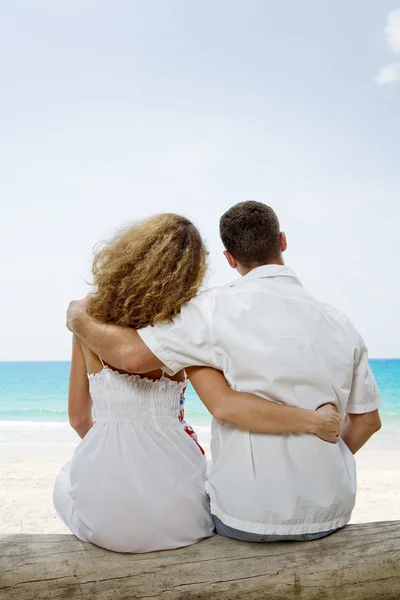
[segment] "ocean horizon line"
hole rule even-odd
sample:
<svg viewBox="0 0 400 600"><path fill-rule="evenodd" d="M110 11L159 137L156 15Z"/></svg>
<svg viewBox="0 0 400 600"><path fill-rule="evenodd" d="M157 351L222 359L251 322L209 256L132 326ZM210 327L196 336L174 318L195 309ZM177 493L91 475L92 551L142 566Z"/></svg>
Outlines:
<svg viewBox="0 0 400 600"><path fill-rule="evenodd" d="M72 361L69 359L52 360L48 360L42 359L44 360L0 360L0 364L15 364L36 363L69 363ZM375 357L369 356L368 359L376 361L380 360L384 361L391 360L400 360L400 356L396 357Z"/></svg>

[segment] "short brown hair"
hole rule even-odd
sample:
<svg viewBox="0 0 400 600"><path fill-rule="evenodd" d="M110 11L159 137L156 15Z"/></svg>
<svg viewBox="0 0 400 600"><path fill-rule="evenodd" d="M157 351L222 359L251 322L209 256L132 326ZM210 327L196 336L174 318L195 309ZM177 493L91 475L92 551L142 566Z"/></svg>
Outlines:
<svg viewBox="0 0 400 600"><path fill-rule="evenodd" d="M160 214L127 226L96 252L92 270L95 289L89 300L89 314L104 323L113 323L138 329L161 322L171 321L180 311L181 307L196 295L203 281L207 266L207 252L199 232L192 222L182 216L174 214Z"/></svg>
<svg viewBox="0 0 400 600"><path fill-rule="evenodd" d="M248 268L269 263L272 259L277 259L281 256L280 239L280 225L277 216L271 207L257 201L246 201L235 205L222 215L220 222L220 236L225 247L239 263Z"/></svg>

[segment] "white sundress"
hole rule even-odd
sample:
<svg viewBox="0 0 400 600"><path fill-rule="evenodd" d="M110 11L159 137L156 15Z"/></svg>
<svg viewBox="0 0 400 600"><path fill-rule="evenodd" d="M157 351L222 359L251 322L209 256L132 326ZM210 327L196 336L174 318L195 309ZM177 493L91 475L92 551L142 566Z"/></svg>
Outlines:
<svg viewBox="0 0 400 600"><path fill-rule="evenodd" d="M146 552L187 546L214 534L208 499L205 491L206 461L195 441L187 433L179 420L180 398L187 383L172 381L165 377L155 381L135 375L121 374L106 366L101 372L88 376L93 406L94 424L76 449L72 461L64 466L56 481L54 491L54 506L61 519L79 539L118 552Z"/></svg>

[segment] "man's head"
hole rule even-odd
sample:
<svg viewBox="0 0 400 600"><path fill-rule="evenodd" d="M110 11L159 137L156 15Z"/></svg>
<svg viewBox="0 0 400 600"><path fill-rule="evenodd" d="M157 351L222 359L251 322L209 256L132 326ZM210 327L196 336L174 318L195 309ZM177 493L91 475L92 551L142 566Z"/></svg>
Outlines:
<svg viewBox="0 0 400 600"><path fill-rule="evenodd" d="M226 249L224 253L231 267L236 268L242 276L257 266L269 264L283 264L282 252L286 250L287 244L285 234L281 232L278 218L272 208L262 203L254 201L247 201L235 205L222 215L220 222L220 234L222 242Z"/></svg>

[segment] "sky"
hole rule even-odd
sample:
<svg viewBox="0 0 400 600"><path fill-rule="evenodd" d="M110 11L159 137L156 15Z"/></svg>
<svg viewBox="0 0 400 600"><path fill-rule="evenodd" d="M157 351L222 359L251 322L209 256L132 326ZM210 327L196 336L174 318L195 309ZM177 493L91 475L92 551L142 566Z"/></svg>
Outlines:
<svg viewBox="0 0 400 600"><path fill-rule="evenodd" d="M219 216L233 204L253 198L275 208L290 244L285 259L312 294L348 313L366 341L372 357L400 357L400 234L400 3L383 0L288 1L250 0L39 0L2 3L0 21L0 360L69 360L71 339L65 327L65 312L70 300L87 295L93 245L111 236L122 223L163 211L186 214L199 227L211 253L208 285L220 285L236 278L223 257L218 232Z"/></svg>

